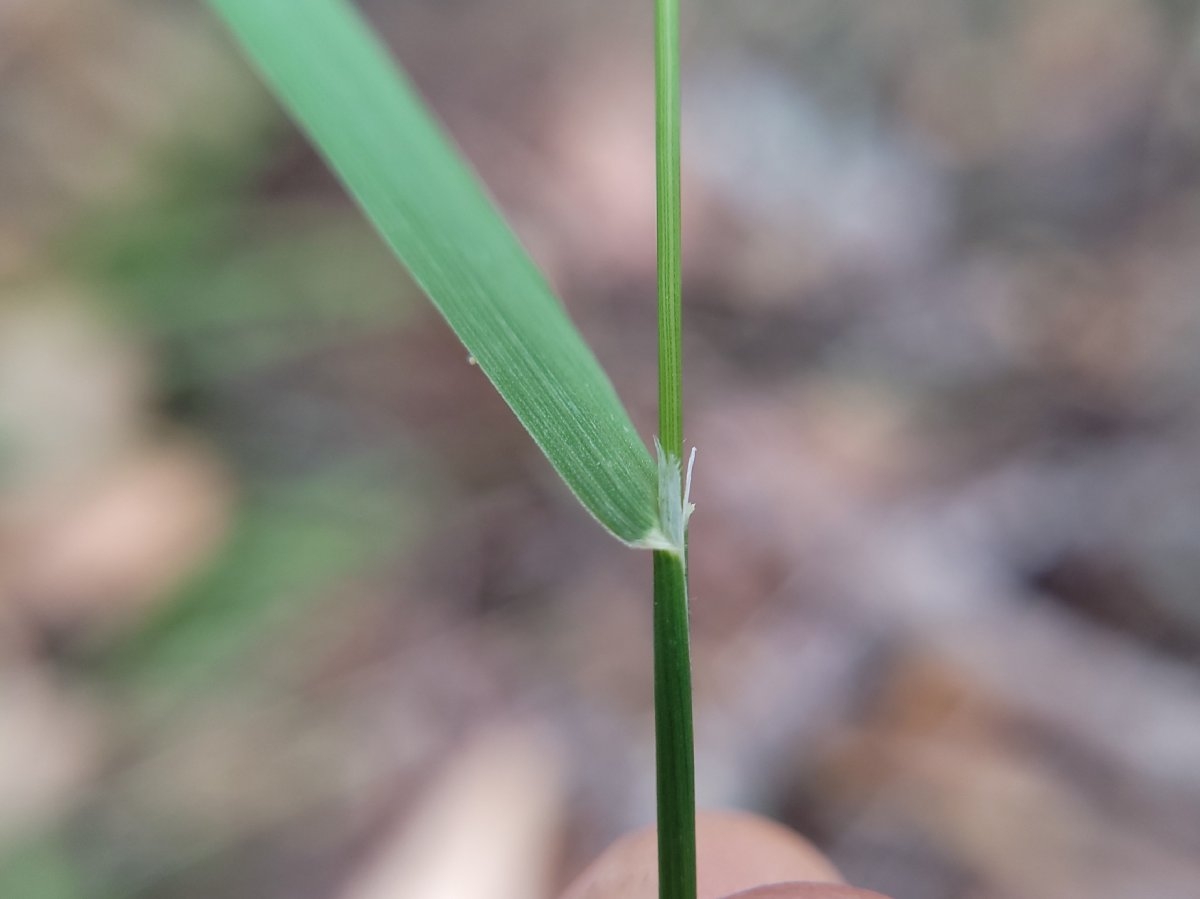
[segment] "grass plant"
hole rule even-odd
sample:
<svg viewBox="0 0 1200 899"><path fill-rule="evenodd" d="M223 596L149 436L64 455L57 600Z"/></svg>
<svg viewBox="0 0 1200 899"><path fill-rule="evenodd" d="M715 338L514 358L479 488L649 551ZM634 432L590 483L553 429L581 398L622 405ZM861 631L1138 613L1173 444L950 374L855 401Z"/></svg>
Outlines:
<svg viewBox="0 0 1200 899"><path fill-rule="evenodd" d="M695 899L696 889L694 759L687 579L687 522L691 512L690 498L691 462L680 498L680 465L683 455L682 374L681 174L680 167L681 115L679 41L679 0L655 0L655 43L658 357L660 457L665 460L659 486L663 521L676 513L681 519L673 525L675 549L654 551L654 687L659 881L661 899Z"/></svg>
<svg viewBox="0 0 1200 899"><path fill-rule="evenodd" d="M659 373L660 414L657 463L639 438L608 377L456 148L349 0L210 0L294 119L300 124L378 231L438 309L571 490L602 525L625 544L653 551L656 754L658 782L660 896L664 899L695 899L694 776L686 569L687 520L691 510L681 468L683 453L681 366L679 0L655 0Z"/></svg>

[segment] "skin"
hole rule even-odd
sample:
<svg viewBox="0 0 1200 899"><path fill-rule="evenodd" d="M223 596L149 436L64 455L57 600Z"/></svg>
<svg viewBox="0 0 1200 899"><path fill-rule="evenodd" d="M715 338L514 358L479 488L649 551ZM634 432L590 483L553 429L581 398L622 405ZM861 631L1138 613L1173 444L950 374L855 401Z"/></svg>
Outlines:
<svg viewBox="0 0 1200 899"><path fill-rule="evenodd" d="M700 812L697 818L698 899L882 899L887 897L846 886L829 860L802 838L786 828L757 816L734 812ZM567 890L560 899L657 899L657 847L653 827L623 837L601 855Z"/></svg>

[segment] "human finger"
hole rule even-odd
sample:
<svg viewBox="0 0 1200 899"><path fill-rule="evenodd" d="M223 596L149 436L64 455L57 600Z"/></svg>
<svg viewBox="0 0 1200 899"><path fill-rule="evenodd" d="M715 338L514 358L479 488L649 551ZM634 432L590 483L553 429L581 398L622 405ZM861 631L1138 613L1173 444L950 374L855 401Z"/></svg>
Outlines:
<svg viewBox="0 0 1200 899"><path fill-rule="evenodd" d="M821 893L812 893L813 886L841 884L841 877L831 863L807 841L789 829L761 817L744 813L705 811L697 815L698 899L719 899L763 885L803 882L812 899L824 899ZM618 840L570 886L561 899L658 899L656 832L649 827ZM827 892L828 899L855 899L855 892Z"/></svg>

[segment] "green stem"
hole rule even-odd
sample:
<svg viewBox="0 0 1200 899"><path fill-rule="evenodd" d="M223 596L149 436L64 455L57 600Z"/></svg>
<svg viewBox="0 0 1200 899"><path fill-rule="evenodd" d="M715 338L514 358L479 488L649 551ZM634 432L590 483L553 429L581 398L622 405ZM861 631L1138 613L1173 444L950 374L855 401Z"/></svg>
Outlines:
<svg viewBox="0 0 1200 899"><path fill-rule="evenodd" d="M696 865L693 731L686 575L683 557L673 551L656 551L653 555L654 577L654 658L659 886L659 899L696 899Z"/></svg>
<svg viewBox="0 0 1200 899"><path fill-rule="evenodd" d="M659 440L668 454L680 461L683 455L681 381L681 238L679 31L679 0L656 0L655 54L656 64L656 144L659 366Z"/></svg>
<svg viewBox="0 0 1200 899"><path fill-rule="evenodd" d="M654 662L659 881L659 899L696 899L696 866L693 732L686 561L683 546L674 551L654 552ZM659 373L659 430L662 450L677 467L683 457L681 346L681 214L680 153L679 0L655 0L656 137Z"/></svg>

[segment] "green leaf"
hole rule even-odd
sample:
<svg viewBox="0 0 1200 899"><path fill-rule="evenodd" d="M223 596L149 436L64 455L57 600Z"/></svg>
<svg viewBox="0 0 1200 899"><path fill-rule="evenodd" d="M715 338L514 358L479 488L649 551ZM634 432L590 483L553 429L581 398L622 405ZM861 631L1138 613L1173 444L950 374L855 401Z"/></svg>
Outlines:
<svg viewBox="0 0 1200 899"><path fill-rule="evenodd" d="M599 364L463 159L361 18L345 0L211 0L293 116L300 123L381 234L411 272L576 496L609 531L628 544L654 548L668 545L657 520L657 469Z"/></svg>

